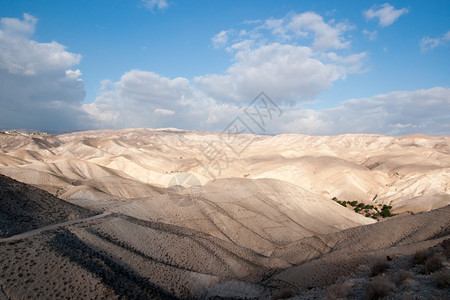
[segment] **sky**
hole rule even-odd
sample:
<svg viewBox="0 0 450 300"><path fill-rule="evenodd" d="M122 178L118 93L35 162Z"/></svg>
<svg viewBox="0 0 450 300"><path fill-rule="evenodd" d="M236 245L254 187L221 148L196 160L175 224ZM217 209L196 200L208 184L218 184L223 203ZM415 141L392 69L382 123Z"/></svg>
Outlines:
<svg viewBox="0 0 450 300"><path fill-rule="evenodd" d="M237 131L267 134L293 133L317 135L360 133L399 135L418 133L433 135L450 135L450 0L382 2L352 0L334 1L263 1L99 0L93 1L45 0L0 0L0 129L35 129L53 133L95 129L152 128L174 128L222 132L234 127Z"/></svg>

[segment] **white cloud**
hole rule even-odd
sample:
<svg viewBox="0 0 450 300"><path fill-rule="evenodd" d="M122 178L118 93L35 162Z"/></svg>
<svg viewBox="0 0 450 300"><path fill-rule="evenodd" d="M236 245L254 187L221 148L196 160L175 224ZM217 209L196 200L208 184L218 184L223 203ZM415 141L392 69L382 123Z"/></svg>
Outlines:
<svg viewBox="0 0 450 300"><path fill-rule="evenodd" d="M222 46L227 45L226 50L233 55L233 63L224 74L209 74L195 77L194 82L197 88L217 101L222 102L247 102L262 90L268 91L274 97L283 101L294 101L314 98L321 92L331 86L336 80L344 78L349 74L359 72L362 67L362 61L366 53L358 53L341 55L338 51L348 48L351 43L343 35L354 27L346 23L338 23L333 20L327 23L321 16L313 12L306 12L301 14L290 13L280 19L271 18L261 22L247 24L246 30L232 30L220 32L212 39Z"/></svg>
<svg viewBox="0 0 450 300"><path fill-rule="evenodd" d="M70 70L70 69L65 71L66 77L67 78L71 80L81 81L83 80L79 78L82 74L80 70L78 69L74 70Z"/></svg>
<svg viewBox="0 0 450 300"><path fill-rule="evenodd" d="M167 0L141 0L142 4L148 9L152 11L154 11L155 8L157 8L160 10L166 9L169 5Z"/></svg>
<svg viewBox="0 0 450 300"><path fill-rule="evenodd" d="M344 23L336 23L334 19L327 23L324 21L323 17L313 12L306 12L301 14L291 13L280 19L275 19L271 18L266 20L263 25L257 27L257 30L268 29L274 37L278 38L282 41L305 40L311 40L313 48L318 50L339 49L349 48L350 41L346 40L344 36L345 32L354 29L354 26Z"/></svg>
<svg viewBox="0 0 450 300"><path fill-rule="evenodd" d="M80 78L81 70L72 70L73 66L79 63L81 55L68 52L64 46L54 41L50 43L41 43L31 39L38 20L29 14L24 14L23 19L7 18L0 19L0 85L0 127L31 128L47 130L70 129L79 129L83 126L88 126L86 116L80 107L85 95L83 82Z"/></svg>
<svg viewBox="0 0 450 300"><path fill-rule="evenodd" d="M440 46L447 44L450 40L450 31L448 31L440 37L436 38L431 38L427 36L423 37L420 42L420 48L422 52L424 52L432 50L437 47Z"/></svg>
<svg viewBox="0 0 450 300"><path fill-rule="evenodd" d="M377 30L370 31L366 29L365 29L361 32L371 41L375 41L377 37L378 32L377 31Z"/></svg>
<svg viewBox="0 0 450 300"><path fill-rule="evenodd" d="M445 33L447 34L444 34L443 39L447 41L450 41L450 30Z"/></svg>
<svg viewBox="0 0 450 300"><path fill-rule="evenodd" d="M320 50L335 49L341 49L346 48L350 45L350 41L345 41L342 36L344 32L353 28L354 27L343 23L334 24L330 23L325 23L321 16L313 12L307 12L297 15L293 15L287 26L288 29L292 31L296 35L300 37L305 36L305 34L313 33L314 37L313 47Z"/></svg>
<svg viewBox="0 0 450 300"><path fill-rule="evenodd" d="M235 54L236 63L229 67L225 75L214 74L196 77L194 81L198 88L213 98L219 101L246 102L253 98L262 90L269 91L275 98L287 101L305 100L314 98L319 93L329 87L335 81L346 76L352 66L358 65L364 54L359 54L350 58L344 63L345 58L341 58L341 62L337 62L337 54L334 63L327 63L316 58L312 50L307 47L275 43L261 46L254 49L246 47L240 48Z"/></svg>
<svg viewBox="0 0 450 300"><path fill-rule="evenodd" d="M225 101L217 101L201 91L192 87L187 80L180 78L173 79L165 78L153 73L134 70L124 75L119 82L114 83L114 89L104 90L94 103L84 105L84 109L90 113L92 119L98 119L98 128L151 127L171 127L217 131L223 130L238 115L250 126L254 125L244 114L243 109L254 97L249 98L246 103L236 104ZM450 128L450 88L436 87L427 90L401 91L364 98L346 100L335 107L315 110L307 108L306 104L289 105L281 102L271 94L268 95L280 106L283 113L281 117L268 121L267 132L278 133L292 133L330 135L348 133L372 133L392 135L410 134L418 132L433 135L448 135ZM258 128L252 126L253 131L258 132ZM146 90L145 94L140 92Z"/></svg>
<svg viewBox="0 0 450 300"><path fill-rule="evenodd" d="M72 53L66 51L66 47L56 42L46 43L40 43L30 39L31 36L34 32L37 19L30 15L24 14L24 20L9 18L2 18L0 21L1 26L0 39L0 68L7 69L9 73L17 75L40 75L46 73L51 73L59 70L68 68L79 63L81 59L81 55Z"/></svg>
<svg viewBox="0 0 450 300"><path fill-rule="evenodd" d="M222 30L212 38L212 41L215 48L220 48L226 45L228 41L228 37L229 31L223 30Z"/></svg>
<svg viewBox="0 0 450 300"><path fill-rule="evenodd" d="M173 121L169 117L162 120L157 117L168 117L173 116L182 105L182 100L192 97L193 91L187 79L183 78L170 79L151 72L137 70L133 70L124 74L119 82L113 83L110 80L102 82L102 92L93 103L86 104L82 107L97 121L97 127L123 128L124 127L161 127L160 121L168 122ZM166 127L171 127L169 122Z"/></svg>
<svg viewBox="0 0 450 300"><path fill-rule="evenodd" d="M363 13L367 20L378 19L379 24L382 28L388 26L392 24L401 16L408 13L409 10L407 8L395 9L391 4L385 3L379 6L375 6L363 12Z"/></svg>
<svg viewBox="0 0 450 300"><path fill-rule="evenodd" d="M243 41L242 39L248 39L256 41L260 43L264 42L266 43L271 40L274 42L287 42L306 45L318 51L325 51L331 49L344 49L350 47L350 42L345 36L346 32L356 27L345 22L337 22L333 19L327 22L321 16L314 12L306 12L300 14L294 13L290 13L279 19L271 18L263 21L245 22L246 28L239 30L234 30L222 31L214 36L213 41L217 41L221 47L229 41L233 45ZM238 33L238 39L231 40L231 33ZM266 33L271 34L268 37Z"/></svg>
<svg viewBox="0 0 450 300"><path fill-rule="evenodd" d="M20 20L16 18L2 18L0 21L4 34L13 35L20 35L28 37L34 34L35 28L36 22L37 24L38 19L29 14L25 13L24 12L23 19L24 20Z"/></svg>
<svg viewBox="0 0 450 300"><path fill-rule="evenodd" d="M315 134L319 134L321 133L328 132L332 124L328 120L324 120L323 115L320 111L317 111L309 109L305 109L300 106L295 107L281 107L286 112L283 116L281 120L278 124L270 124L274 127L280 132L287 133Z"/></svg>
<svg viewBox="0 0 450 300"><path fill-rule="evenodd" d="M174 115L175 113L175 111L166 109L158 108L157 108L153 111L153 115L154 114L158 116L167 116Z"/></svg>

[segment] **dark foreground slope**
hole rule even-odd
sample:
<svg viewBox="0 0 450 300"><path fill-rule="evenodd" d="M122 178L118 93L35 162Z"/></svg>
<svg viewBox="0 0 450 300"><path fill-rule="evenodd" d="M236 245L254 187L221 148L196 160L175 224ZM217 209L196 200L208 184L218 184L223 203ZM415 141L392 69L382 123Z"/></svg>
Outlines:
<svg viewBox="0 0 450 300"><path fill-rule="evenodd" d="M66 221L87 217L96 214L88 209L77 206L57 198L49 193L35 187L20 182L0 174L0 237L7 237L37 228Z"/></svg>

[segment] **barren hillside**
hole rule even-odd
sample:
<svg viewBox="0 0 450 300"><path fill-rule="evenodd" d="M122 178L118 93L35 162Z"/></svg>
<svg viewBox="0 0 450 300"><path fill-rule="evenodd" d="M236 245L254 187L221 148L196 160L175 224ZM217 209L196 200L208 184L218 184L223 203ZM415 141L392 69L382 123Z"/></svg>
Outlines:
<svg viewBox="0 0 450 300"><path fill-rule="evenodd" d="M42 188L65 199L71 199L91 197L105 199L109 197L126 199L160 194L158 187L166 188L175 175L182 173L191 173L203 184L217 178L271 178L289 182L320 196L367 203L388 204L399 212L410 211L417 212L445 206L450 202L450 137L413 136L393 137L374 135L311 136L299 135L280 135L276 136L238 135L230 136L212 133L143 129L130 129L115 131L88 131L57 136L45 135L34 137L0 134L0 173Z"/></svg>

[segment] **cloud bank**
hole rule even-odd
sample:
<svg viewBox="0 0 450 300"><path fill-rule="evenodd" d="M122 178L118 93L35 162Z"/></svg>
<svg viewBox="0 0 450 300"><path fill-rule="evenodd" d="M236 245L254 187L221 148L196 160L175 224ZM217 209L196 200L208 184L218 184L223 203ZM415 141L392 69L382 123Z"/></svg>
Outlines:
<svg viewBox="0 0 450 300"><path fill-rule="evenodd" d="M397 135L419 132L434 135L448 135L450 131L450 89L441 87L412 91L400 91L364 98L347 100L327 109L308 109L308 103L339 80L345 79L348 75L363 72L366 52L352 52L350 33L356 27L346 22L326 21L323 17L313 12L306 12L301 14L291 13L279 19L274 18L244 23L245 27L219 31L211 40L212 46L219 51L226 51L232 58L232 63L223 73L198 76L191 79L181 77L169 78L153 72L135 69L127 72L117 81L102 80L99 95L90 104L81 104L85 96L81 70L74 68L81 61L81 55L69 52L65 46L56 42L42 43L32 39L38 19L25 13L22 19L4 18L0 20L0 80L0 128L30 128L53 131L77 129L150 127L154 128L175 127L186 129L221 131L237 117L249 122L243 110L261 91L265 91L282 109L284 115L268 122L268 133L334 134L353 133L378 133ZM383 25L396 20L392 15Z"/></svg>

